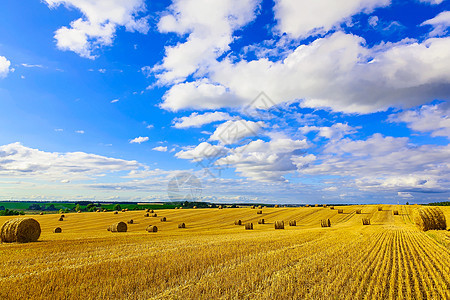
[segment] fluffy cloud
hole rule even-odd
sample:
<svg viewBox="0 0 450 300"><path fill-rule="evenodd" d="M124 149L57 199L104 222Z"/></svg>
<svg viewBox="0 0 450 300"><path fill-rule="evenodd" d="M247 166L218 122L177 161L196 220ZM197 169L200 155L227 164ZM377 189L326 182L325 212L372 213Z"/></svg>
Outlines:
<svg viewBox="0 0 450 300"><path fill-rule="evenodd" d="M144 142L147 142L149 139L149 137L144 137L138 136L140 137L137 137L129 141L131 142L128 143L136 143L140 144Z"/></svg>
<svg viewBox="0 0 450 300"><path fill-rule="evenodd" d="M217 145L212 145L206 142L203 142L194 148L186 149L179 152L174 155L178 158L190 160L198 162L204 160L204 159L215 160L220 157L226 154L229 150L223 146Z"/></svg>
<svg viewBox="0 0 450 300"><path fill-rule="evenodd" d="M429 34L431 36L442 36L446 35L448 27L450 26L450 11L445 11L443 12L442 12L432 19L426 21L421 24L424 25L430 25L434 28L433 29Z"/></svg>
<svg viewBox="0 0 450 300"><path fill-rule="evenodd" d="M212 141L218 141L223 144L227 145L236 143L246 138L256 136L261 133L262 128L267 125L261 121L257 122L242 120L240 120L231 120L221 124L216 129L209 139Z"/></svg>
<svg viewBox="0 0 450 300"><path fill-rule="evenodd" d="M102 175L111 172L128 171L140 168L142 166L135 161L129 161L80 152L59 153L55 152L47 152L36 149L26 147L18 143L9 144L0 147L0 176L15 177L28 177L32 176L44 179L57 180L63 180L86 179L93 176Z"/></svg>
<svg viewBox="0 0 450 300"><path fill-rule="evenodd" d="M211 112L200 114L194 112L190 116L178 118L175 119L173 127L178 128L187 128L194 127L198 128L204 125L219 121L230 120L231 116L227 113L221 112Z"/></svg>
<svg viewBox="0 0 450 300"><path fill-rule="evenodd" d="M389 115L389 120L392 122L403 122L407 124L408 128L420 132L430 132L432 137L442 136L450 138L450 102L433 105L425 105L418 109L406 111L401 113Z"/></svg>
<svg viewBox="0 0 450 300"><path fill-rule="evenodd" d="M167 146L156 146L158 147L154 147L152 150L158 151L161 152L167 152Z"/></svg>
<svg viewBox="0 0 450 300"><path fill-rule="evenodd" d="M335 123L337 124L334 124L330 127L307 126L305 126L298 129L303 133L306 134L312 131L316 131L319 133L316 135L329 139L341 139L343 136L354 133L356 132L355 128L352 127L347 124L339 123Z"/></svg>
<svg viewBox="0 0 450 300"><path fill-rule="evenodd" d="M337 143L331 143L325 147L324 151L306 167L299 169L299 174L323 175L344 177L352 180L355 185L361 189L366 190L420 191L424 192L431 191L441 191L450 189L450 164L448 160L450 153L450 145L443 146L425 145L420 146L410 145L408 138L383 137L379 134L375 134L366 140L356 140L344 139Z"/></svg>
<svg viewBox="0 0 450 300"><path fill-rule="evenodd" d="M0 57L0 78L3 78L7 76L10 71L10 65L11 65L10 61L5 58L7 57L1 56Z"/></svg>
<svg viewBox="0 0 450 300"><path fill-rule="evenodd" d="M436 5L441 3L445 0L419 0L420 2L427 3L432 5Z"/></svg>
<svg viewBox="0 0 450 300"><path fill-rule="evenodd" d="M147 33L149 26L146 18L139 18L138 14L145 11L145 2L141 0L86 0L82 1L74 0L44 0L50 8L54 8L60 5L76 8L82 12L83 17L71 22L69 27L63 26L55 32L55 38L57 42L57 47L62 50L70 50L84 57L93 59L96 56L91 53L99 47L112 45L116 29L120 26L124 26L129 32L137 31L143 33Z"/></svg>
<svg viewBox="0 0 450 300"><path fill-rule="evenodd" d="M174 46L168 46L165 50L165 56L162 63L154 69L158 74L159 81L162 83L172 83L182 81L191 74L198 72L203 72L202 68L209 65L217 59L222 54L229 49L229 45L233 40L233 32L252 21L255 16L255 11L258 5L259 0L216 0L213 5L208 0L175 0L169 8L165 15L161 18L158 24L158 30L163 33L173 32L182 35L187 35L186 42L181 42Z"/></svg>
<svg viewBox="0 0 450 300"><path fill-rule="evenodd" d="M278 30L288 34L296 38L325 33L347 20L352 16L358 13L363 12L367 13L378 7L388 6L391 0L349 0L345 1L325 0L307 1L309 0L277 0L274 8L275 16L278 22Z"/></svg>
<svg viewBox="0 0 450 300"><path fill-rule="evenodd" d="M276 139L266 142L259 140L253 141L246 145L231 150L231 154L217 160L216 166L231 166L244 177L258 181L287 181L284 177L287 173L294 172L297 168L292 159L303 157L301 153L296 153L308 147L306 140L294 140L287 138L282 139Z"/></svg>
<svg viewBox="0 0 450 300"><path fill-rule="evenodd" d="M234 63L229 60L222 61L212 72L211 79L221 84L228 92L229 98L243 99L242 105L248 104L262 89L276 103L301 100L304 107L327 108L348 113L368 113L384 110L390 107L411 107L426 103L433 99L448 99L450 94L450 75L447 71L450 67L450 38L429 39L422 42L406 41L396 44L384 44L371 49L364 47L365 40L355 35L338 32L324 38L318 39L308 45L301 45L281 62L274 62L264 59ZM193 99L189 106L202 106ZM229 106L225 100L222 106Z"/></svg>

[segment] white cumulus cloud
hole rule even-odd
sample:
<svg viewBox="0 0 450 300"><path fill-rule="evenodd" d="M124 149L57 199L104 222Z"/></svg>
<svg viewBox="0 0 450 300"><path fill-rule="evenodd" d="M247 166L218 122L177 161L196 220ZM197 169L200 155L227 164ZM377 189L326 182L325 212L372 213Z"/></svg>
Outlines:
<svg viewBox="0 0 450 300"><path fill-rule="evenodd" d="M156 146L158 147L154 147L152 150L158 151L161 152L167 152L167 146Z"/></svg>
<svg viewBox="0 0 450 300"><path fill-rule="evenodd" d="M450 27L450 11L444 11L439 14L435 17L422 23L422 25L430 25L434 28L433 29L429 34L431 36L442 36L446 35L448 27Z"/></svg>
<svg viewBox="0 0 450 300"><path fill-rule="evenodd" d="M208 124L219 121L230 120L232 117L228 113L220 112L208 112L203 114L199 114L195 112L188 116L174 119L174 123L173 127L178 128L186 128L195 127L197 128L202 126Z"/></svg>
<svg viewBox="0 0 450 300"><path fill-rule="evenodd" d="M7 76L10 71L10 65L11 65L10 61L3 56L0 56L0 78L3 78Z"/></svg>
<svg viewBox="0 0 450 300"><path fill-rule="evenodd" d="M63 26L55 32L55 37L58 49L72 51L83 57L92 59L95 58L94 51L101 46L108 46L112 45L114 37L117 27L123 26L130 32L136 31L142 33L147 33L149 26L146 18L141 18L138 15L146 10L145 3L143 0L85 0L81 1L75 0L44 0L47 5L51 8L63 5L69 8L75 8L82 12L83 17L71 22L69 27Z"/></svg>
<svg viewBox="0 0 450 300"><path fill-rule="evenodd" d="M140 144L144 142L147 142L149 139L149 137L144 137L138 136L140 137L137 137L129 141L131 142L128 143L136 143Z"/></svg>

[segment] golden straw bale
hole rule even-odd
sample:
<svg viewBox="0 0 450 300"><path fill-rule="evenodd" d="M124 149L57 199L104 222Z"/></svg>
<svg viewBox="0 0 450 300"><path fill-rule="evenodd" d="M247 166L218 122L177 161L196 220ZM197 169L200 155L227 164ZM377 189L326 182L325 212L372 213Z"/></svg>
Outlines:
<svg viewBox="0 0 450 300"><path fill-rule="evenodd" d="M368 218L362 218L362 221L363 225L370 225L370 219Z"/></svg>
<svg viewBox="0 0 450 300"><path fill-rule="evenodd" d="M414 218L415 222L419 228L423 231L434 230L446 230L447 227L445 215L441 209L437 207L427 207L425 208L421 208L415 211Z"/></svg>
<svg viewBox="0 0 450 300"><path fill-rule="evenodd" d="M331 227L331 223L330 219L325 219L321 220L321 227Z"/></svg>
<svg viewBox="0 0 450 300"><path fill-rule="evenodd" d="M259 219L258 222L258 224L265 224L265 220L263 219Z"/></svg>
<svg viewBox="0 0 450 300"><path fill-rule="evenodd" d="M354 212L357 214L361 214L362 210L360 209L358 209Z"/></svg>
<svg viewBox="0 0 450 300"><path fill-rule="evenodd" d="M179 225L178 223L178 228L185 228L186 227L185 223L180 223Z"/></svg>
<svg viewBox="0 0 450 300"><path fill-rule="evenodd" d="M289 226L296 226L296 220L290 220L289 222Z"/></svg>
<svg viewBox="0 0 450 300"><path fill-rule="evenodd" d="M163 217L159 220L161 220L161 222L166 222L166 217Z"/></svg>
<svg viewBox="0 0 450 300"><path fill-rule="evenodd" d="M245 230L253 230L253 223L246 223L245 226Z"/></svg>
<svg viewBox="0 0 450 300"><path fill-rule="evenodd" d="M110 225L109 231L114 232L126 232L127 230L127 224L124 222L120 222Z"/></svg>
<svg viewBox="0 0 450 300"><path fill-rule="evenodd" d="M262 210L260 210L256 212L258 213L256 214L262 214L263 213Z"/></svg>
<svg viewBox="0 0 450 300"><path fill-rule="evenodd" d="M56 233L61 233L62 231L63 230L59 227L56 227L53 232Z"/></svg>
<svg viewBox="0 0 450 300"><path fill-rule="evenodd" d="M343 209L338 209L338 214L343 214Z"/></svg>
<svg viewBox="0 0 450 300"><path fill-rule="evenodd" d="M131 219L127 221L128 224L132 224L135 222Z"/></svg>
<svg viewBox="0 0 450 300"><path fill-rule="evenodd" d="M276 221L275 224L275 229L284 229L284 222L282 221Z"/></svg>
<svg viewBox="0 0 450 300"><path fill-rule="evenodd" d="M18 218L14 219L11 219L5 222L2 227L0 233L0 238L2 242L18 242L20 243L33 242L37 241L40 236L41 232L40 224L35 219L29 218Z"/></svg>
<svg viewBox="0 0 450 300"><path fill-rule="evenodd" d="M399 215L399 214L398 210L394 210L393 213L393 215Z"/></svg>
<svg viewBox="0 0 450 300"><path fill-rule="evenodd" d="M147 232L157 232L158 230L157 226L149 225L148 225L146 229Z"/></svg>
<svg viewBox="0 0 450 300"><path fill-rule="evenodd" d="M240 220L235 220L234 224L237 225L242 225L242 221Z"/></svg>

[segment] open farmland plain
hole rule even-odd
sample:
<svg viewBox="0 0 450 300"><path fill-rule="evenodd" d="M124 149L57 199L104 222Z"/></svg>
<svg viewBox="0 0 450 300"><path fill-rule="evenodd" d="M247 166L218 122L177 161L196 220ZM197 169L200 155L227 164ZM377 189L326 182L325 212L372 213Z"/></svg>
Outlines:
<svg viewBox="0 0 450 300"><path fill-rule="evenodd" d="M343 214L339 214L337 209L317 207L287 208L262 208L262 215L252 208L157 210L158 217L144 217L144 211L85 213L69 213L61 222L58 215L32 215L41 225L42 232L39 242L24 244L0 244L0 299L211 299L450 299L450 231L420 231L413 223L414 206L383 205L380 212L376 206L342 206ZM105 228L114 222L134 220L126 233L110 233ZM253 223L253 230L245 230L243 226L234 225L236 220ZM285 221L285 230L274 230L274 221ZM331 228L320 228L321 219L331 219ZM149 224L158 226L158 232L147 233L145 229ZM361 218L370 218L371 226L362 226ZM450 208L442 207L447 219L450 220ZM62 227L62 233L52 233L55 227ZM1 224L13 217L0 217ZM178 229L180 222L186 223L186 228ZM287 225L292 220L296 220L296 226ZM262 217L266 224L257 224ZM166 222L159 221L164 215ZM398 209L398 216L392 213Z"/></svg>

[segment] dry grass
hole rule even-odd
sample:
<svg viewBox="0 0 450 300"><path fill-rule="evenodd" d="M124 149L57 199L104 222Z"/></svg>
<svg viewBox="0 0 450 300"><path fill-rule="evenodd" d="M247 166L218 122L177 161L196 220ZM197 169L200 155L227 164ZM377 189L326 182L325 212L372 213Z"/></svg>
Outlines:
<svg viewBox="0 0 450 300"><path fill-rule="evenodd" d="M446 222L446 218L443 212L440 208L436 207L427 207L418 209L415 213L414 219L417 225L422 231L435 230L446 230L447 226Z"/></svg>
<svg viewBox="0 0 450 300"><path fill-rule="evenodd" d="M33 215L43 229L38 243L0 243L0 299L277 299L449 299L450 267L450 232L433 230L422 233L410 220L415 209L411 206L383 205L383 213L377 213L377 205L363 206L342 206L345 211L352 212L362 207L365 216L369 216L374 226L361 226L361 216L353 213L341 214L325 209L286 208L280 209L266 208L264 218L267 225L255 224L259 217L247 207L234 209L168 210L163 209L157 213L166 216L170 223L143 217L143 210L127 212L127 218L137 221L125 233L111 234L105 230L106 226L123 220L124 215L83 213L69 214L66 222L59 223L55 214ZM297 220L297 226L274 231L275 220ZM238 229L233 223L236 218L255 225L253 230ZM328 218L334 226L320 229L318 222ZM158 231L148 233L145 228L158 222ZM54 234L53 229L59 225L63 228L63 234ZM178 229L176 225L182 222L189 224L188 229ZM450 218L450 208L443 208L444 215ZM394 208L399 210L399 217L390 213ZM0 225L7 221L9 217L0 217Z"/></svg>

